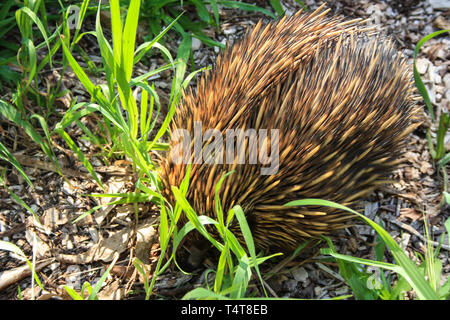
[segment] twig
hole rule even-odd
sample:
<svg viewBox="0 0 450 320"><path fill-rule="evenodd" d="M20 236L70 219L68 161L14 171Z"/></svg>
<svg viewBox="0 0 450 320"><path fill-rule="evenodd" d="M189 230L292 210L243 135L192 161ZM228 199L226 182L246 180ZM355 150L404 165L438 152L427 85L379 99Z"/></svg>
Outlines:
<svg viewBox="0 0 450 320"><path fill-rule="evenodd" d="M393 220L392 223L409 232L421 239L422 241L427 242L428 242L428 240L423 236L416 230L414 228L407 224L400 222L396 220ZM431 243L434 247L438 247L439 245L439 243L435 241L429 240L429 243ZM449 251L450 251L450 246L443 244L440 247Z"/></svg>
<svg viewBox="0 0 450 320"><path fill-rule="evenodd" d="M53 163L49 162L45 162L37 159L32 158L22 155L15 155L16 158L19 163L24 166L32 167L48 171L50 171L58 173L57 166ZM67 176L80 177L84 179L90 179L90 176L88 174L75 170L69 168L61 167L61 172L65 175Z"/></svg>
<svg viewBox="0 0 450 320"><path fill-rule="evenodd" d="M9 286L31 275L31 270L28 264L6 271L0 272L0 291ZM38 272L55 261L54 257L49 259L43 260L37 263L35 267L35 272Z"/></svg>

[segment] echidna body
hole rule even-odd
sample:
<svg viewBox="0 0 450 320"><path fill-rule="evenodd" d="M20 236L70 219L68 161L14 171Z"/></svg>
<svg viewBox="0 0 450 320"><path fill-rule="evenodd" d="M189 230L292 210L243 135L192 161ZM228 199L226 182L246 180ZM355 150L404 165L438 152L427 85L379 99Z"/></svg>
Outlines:
<svg viewBox="0 0 450 320"><path fill-rule="evenodd" d="M356 21L345 22L339 17L326 17L327 12L319 9L310 14L299 14L270 23L264 27L260 23L244 38L219 56L212 71L206 73L199 82L196 91L188 89L174 116L171 130L184 129L194 137L195 122L201 122L202 133L209 129L216 129L224 134L229 129L268 129L277 129L279 133L278 147L279 165L276 174L261 175L262 163L250 164L248 150L245 164L239 163L236 156L234 163L213 164L197 163L191 159L190 183L186 198L199 215L217 216L214 201L216 184L223 175L233 170L220 187L219 195L224 213L238 204L243 208L257 246L264 248L275 247L287 250L295 248L302 239L319 236L346 226L350 217L347 213L326 207L287 207L283 205L290 201L307 198L325 199L350 206L385 181L398 162L407 135L416 127L415 120L418 110L416 106L413 80L407 64L388 39L372 34L370 30L360 27ZM179 186L186 174L188 165L174 163L172 155L176 152L173 143L168 156L161 164L161 175L167 198L173 205L174 199L170 187ZM231 225L231 230L242 240L237 221ZM203 148L213 141L203 141ZM180 223L188 221L184 216Z"/></svg>

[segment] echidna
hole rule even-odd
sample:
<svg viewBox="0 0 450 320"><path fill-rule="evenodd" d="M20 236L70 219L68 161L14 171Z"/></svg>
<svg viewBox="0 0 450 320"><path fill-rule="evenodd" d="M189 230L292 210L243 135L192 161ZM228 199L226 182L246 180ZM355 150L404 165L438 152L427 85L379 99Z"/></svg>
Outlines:
<svg viewBox="0 0 450 320"><path fill-rule="evenodd" d="M263 25L260 21L249 34L219 56L211 72L206 72L198 83L196 90L187 90L173 118L171 129L173 140L167 157L162 161L160 172L167 198L173 205L174 201L170 186L179 186L187 171L187 158L192 163L189 188L186 197L198 215L216 216L214 205L216 184L223 175L234 170L223 182L219 194L224 213L238 203L244 210L256 244L260 248L294 249L302 239L320 236L348 225L349 214L334 209L322 207L287 207L283 205L292 200L308 198L320 198L350 206L386 181L399 160L407 135L417 127L418 111L412 74L406 61L398 52L390 40L375 33L372 28L362 27L358 20L345 21L340 17L327 17L328 11L322 7L309 14L300 13ZM231 129L247 133L244 146L245 161L235 153L227 162L226 134ZM259 146L259 152L265 151L266 159L250 154L255 144ZM198 157L198 146L211 151L208 159ZM265 128L267 135L261 139L250 139L250 133L263 133ZM262 173L275 160L279 161L272 172ZM230 227L237 236L242 238L237 222ZM201 132L204 142L193 137ZM188 134L191 140L180 136L180 132ZM223 141L211 132L221 133ZM278 136L270 135L277 130Z"/></svg>

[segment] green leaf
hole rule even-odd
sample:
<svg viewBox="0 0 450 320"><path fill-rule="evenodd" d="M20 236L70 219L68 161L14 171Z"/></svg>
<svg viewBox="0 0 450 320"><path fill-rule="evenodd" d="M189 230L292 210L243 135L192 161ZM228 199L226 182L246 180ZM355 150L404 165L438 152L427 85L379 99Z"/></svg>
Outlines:
<svg viewBox="0 0 450 320"><path fill-rule="evenodd" d="M239 264L237 265L237 269L235 275L232 286L237 288L231 292L230 297L232 299L237 299L245 297L245 293L247 289L251 276L250 262L247 255L243 255L239 260Z"/></svg>
<svg viewBox="0 0 450 320"><path fill-rule="evenodd" d="M270 0L270 3L273 9L274 9L278 16L280 16L284 15L284 10L280 2L280 0Z"/></svg>
<svg viewBox="0 0 450 320"><path fill-rule="evenodd" d="M64 288L68 294L73 298L71 299L78 300L84 300L82 296L75 291L75 290L71 288L66 285L65 284Z"/></svg>
<svg viewBox="0 0 450 320"><path fill-rule="evenodd" d="M84 166L89 172L102 189L105 190L105 189L100 179L94 170L91 164L87 159L83 153L68 134L63 130L57 130L57 131L65 141L69 147L77 156Z"/></svg>
<svg viewBox="0 0 450 320"><path fill-rule="evenodd" d="M422 38L417 44L414 51L414 63L413 67L415 83L424 100L430 114L433 120L435 120L435 116L431 102L426 88L421 78L416 66L416 62L418 54L420 50L424 43L430 39L439 35L450 31L450 30L439 30L428 35Z"/></svg>
<svg viewBox="0 0 450 320"><path fill-rule="evenodd" d="M269 16L274 19L276 19L276 17L273 13L266 9L259 7L255 5L245 3L236 1L218 1L218 3L227 7L232 8L238 9L246 11L256 12L260 12L265 14Z"/></svg>
<svg viewBox="0 0 450 320"><path fill-rule="evenodd" d="M172 83L172 88L171 92L169 110L166 117L163 122L163 123L154 138L151 147L155 144L157 140L161 138L166 132L168 128L176 109L176 106L181 96L182 92L181 86L185 75L187 62L189 58L190 51L192 44L191 36L187 34L184 34L181 44L178 48L177 59L177 64L175 76Z"/></svg>
<svg viewBox="0 0 450 320"><path fill-rule="evenodd" d="M303 10L307 11L309 10L306 4L304 4L304 2L299 0L295 0L297 3L301 5Z"/></svg>
<svg viewBox="0 0 450 320"><path fill-rule="evenodd" d="M47 155L51 158L53 152L47 143L43 139L40 135L34 128L28 120L22 118L21 113L13 106L9 104L2 100L0 100L0 114L20 127L27 133L27 135L31 137L34 142L38 144Z"/></svg>
<svg viewBox="0 0 450 320"><path fill-rule="evenodd" d="M204 226L204 222L203 224L200 219L201 218L196 215L195 211L188 202L185 197L180 191L177 187L173 186L171 188L174 195L175 199L185 213L189 220L197 230L215 246L216 246L219 251L223 250L223 245L214 239L208 232ZM212 223L216 224L217 222L209 218L210 217L205 217L206 221L210 221Z"/></svg>
<svg viewBox="0 0 450 320"><path fill-rule="evenodd" d="M25 180L29 186L33 188L33 185L31 181L17 160L1 142L0 143L0 158L12 164Z"/></svg>
<svg viewBox="0 0 450 320"><path fill-rule="evenodd" d="M220 31L220 26L219 28L220 23L219 20L220 16L219 15L219 11L218 7L217 2L216 0L211 0L210 3L210 4L212 8L215 21L218 31Z"/></svg>
<svg viewBox="0 0 450 320"><path fill-rule="evenodd" d="M206 7L205 6L202 2L203 1L195 0L191 0L192 2L195 6L197 10L198 15L200 18L202 20L209 24L211 24L211 18L209 13Z"/></svg>
<svg viewBox="0 0 450 320"><path fill-rule="evenodd" d="M218 227L219 231L223 238L225 235L225 224L224 220L222 207L219 194L220 189L222 184L226 177L233 173L234 173L234 170L223 175L219 180L215 187L215 196L214 198L215 210L218 221Z"/></svg>
<svg viewBox="0 0 450 320"><path fill-rule="evenodd" d="M219 260L217 267L217 270L214 285L214 292L219 293L221 290L222 285L225 272L226 268L226 262L229 256L230 251L228 242L225 242L224 248L223 249L220 255Z"/></svg>
<svg viewBox="0 0 450 320"><path fill-rule="evenodd" d="M349 261L366 264L377 266L391 270L401 274L412 286L420 299L426 299L435 300L439 299L438 295L431 287L413 262L408 257L390 235L382 228L377 224L363 215L351 209L336 203L330 201L318 199L304 199L288 202L285 206L297 206L316 205L332 207L353 213L361 218L373 228L374 228L389 248L399 266L393 266L389 264L373 261L359 260L353 257L344 257Z"/></svg>
<svg viewBox="0 0 450 320"><path fill-rule="evenodd" d="M16 18L19 22L20 18L20 13L22 12L28 15L31 19L38 27L41 33L48 48L48 51L51 51L50 47L50 43L44 26L43 25L41 21L36 15L36 14L27 7L21 7L16 13ZM50 64L50 68L52 68L52 63L51 58L49 62ZM18 21L18 25L20 26L20 24Z"/></svg>
<svg viewBox="0 0 450 320"><path fill-rule="evenodd" d="M225 296L221 295L214 292L206 289L204 288L197 288L193 290L192 290L185 295L182 299L184 300L203 299L209 299L228 300L230 299Z"/></svg>
<svg viewBox="0 0 450 320"><path fill-rule="evenodd" d="M31 119L36 118L39 122L45 134L47 140L47 144L51 147L52 143L48 126L44 118L37 114L35 114L30 117ZM50 159L55 165L59 174L61 174L61 171L59 163L55 154L52 148L49 148L49 150L50 154L48 154Z"/></svg>
<svg viewBox="0 0 450 320"><path fill-rule="evenodd" d="M134 61L133 62L135 48L135 44L137 29L138 22L139 18L140 0L131 0L130 5L127 11L127 15L125 23L124 32L125 37L123 37L123 46L122 50L123 54L123 64L127 80L130 81L132 72L133 65Z"/></svg>
<svg viewBox="0 0 450 320"><path fill-rule="evenodd" d="M240 206L236 206L232 209L235 213L243 236L247 247L250 254L251 260L259 278L261 284L266 297L267 297L267 293L260 273L256 257L256 252L252 234L249 226L245 217L244 212Z"/></svg>
<svg viewBox="0 0 450 320"><path fill-rule="evenodd" d="M103 284L110 272L112 268L116 263L119 257L119 254L115 254L115 256L113 260L107 269L103 274L102 276L97 282L95 286L90 294L88 298L88 300L93 300L97 298L97 294L100 290Z"/></svg>

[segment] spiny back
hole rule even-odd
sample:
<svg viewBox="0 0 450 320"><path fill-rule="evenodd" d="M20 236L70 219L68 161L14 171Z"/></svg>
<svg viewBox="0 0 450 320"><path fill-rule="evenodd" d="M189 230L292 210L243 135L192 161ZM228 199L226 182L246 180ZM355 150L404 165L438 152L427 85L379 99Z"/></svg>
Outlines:
<svg viewBox="0 0 450 320"><path fill-rule="evenodd" d="M371 34L368 30L336 17L327 18L324 11L319 10L307 15L300 14L271 23L264 27L259 23L249 35L219 57L213 71L201 78L196 92L189 90L175 115L172 130L185 129L194 137L194 121L201 121L203 134L207 129L216 129L224 135L228 129L279 130L278 150L279 166L274 174L261 176L262 163L248 164L251 141L246 139L246 164L241 164L235 157L233 162L219 164L193 163L187 199L198 213L215 217L214 194L216 184L223 175L232 170L236 171L224 181L219 194L225 213L237 203L244 209L258 247L275 247L287 250L295 248L301 238L316 237L347 225L348 215L333 209L321 207L296 208L282 206L289 201L306 198L320 198L348 205L366 195L386 180L398 162L406 137L417 125L416 117L419 110L416 106L413 79L405 59L400 56L389 39ZM172 147L167 158L161 164L161 175L167 198L173 203L170 186L179 186L186 173L187 164L175 164L171 157L176 150ZM243 240L236 222L230 228ZM271 138L266 137L264 143L271 146ZM203 147L211 145L210 141L203 141Z"/></svg>

